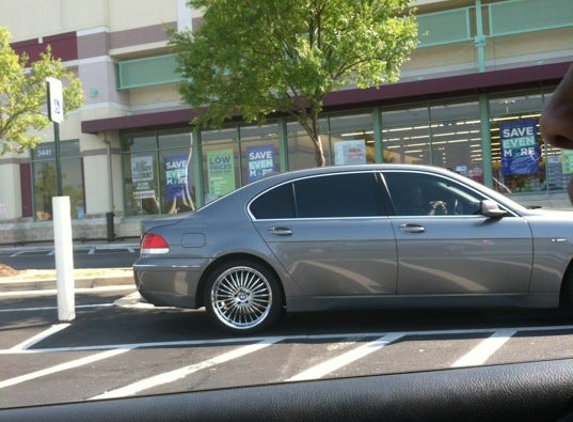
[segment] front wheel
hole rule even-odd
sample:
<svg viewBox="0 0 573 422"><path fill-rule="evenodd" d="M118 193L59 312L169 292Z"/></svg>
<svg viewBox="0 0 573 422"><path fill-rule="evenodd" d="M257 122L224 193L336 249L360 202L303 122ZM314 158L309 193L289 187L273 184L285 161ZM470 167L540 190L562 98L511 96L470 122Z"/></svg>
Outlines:
<svg viewBox="0 0 573 422"><path fill-rule="evenodd" d="M570 266L566 271L565 275L564 275L562 288L560 296L560 307L569 310L573 310L573 267Z"/></svg>
<svg viewBox="0 0 573 422"><path fill-rule="evenodd" d="M282 299L277 278L267 267L259 263L246 260L225 263L216 269L208 278L205 293L205 306L210 319L219 327L227 331L245 333L259 331L271 325L279 317L282 307Z"/></svg>

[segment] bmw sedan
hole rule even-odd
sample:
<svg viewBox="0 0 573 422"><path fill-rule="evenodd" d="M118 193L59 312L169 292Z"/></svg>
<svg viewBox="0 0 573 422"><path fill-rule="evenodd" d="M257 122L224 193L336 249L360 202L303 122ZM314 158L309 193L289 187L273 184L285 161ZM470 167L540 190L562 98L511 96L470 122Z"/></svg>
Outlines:
<svg viewBox="0 0 573 422"><path fill-rule="evenodd" d="M248 333L268 328L284 312L401 307L553 307L573 305L573 213L526 208L470 179L436 167L384 164L318 168L273 175L243 187L192 213L142 221L141 255L133 267L137 289L145 300L153 304L190 308L205 307L211 321L221 329L237 333Z"/></svg>

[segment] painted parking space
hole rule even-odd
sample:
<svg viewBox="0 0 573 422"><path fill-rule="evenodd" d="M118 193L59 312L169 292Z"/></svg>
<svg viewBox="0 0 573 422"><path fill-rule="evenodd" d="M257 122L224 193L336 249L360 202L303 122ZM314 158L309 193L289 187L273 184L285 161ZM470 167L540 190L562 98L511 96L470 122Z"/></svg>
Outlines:
<svg viewBox="0 0 573 422"><path fill-rule="evenodd" d="M69 324L41 323L35 328L25 324L21 327L26 336L15 337L11 343L2 342L0 353L4 364L0 372L0 408L22 404L88 400L271 383L293 382L325 378L397 373L541 359L544 351L560 349L559 357L572 357L573 325L562 324L537 326L525 325L471 328L443 329L416 330L412 324L408 329L357 332L351 324L334 332L323 332L329 325L316 323L316 327L303 333L290 333L289 320L282 325L288 329L258 336L230 337L211 331L203 312L166 309L145 309L113 306L114 299L96 306L80 308L78 321ZM21 315L39 314L22 308Z"/></svg>

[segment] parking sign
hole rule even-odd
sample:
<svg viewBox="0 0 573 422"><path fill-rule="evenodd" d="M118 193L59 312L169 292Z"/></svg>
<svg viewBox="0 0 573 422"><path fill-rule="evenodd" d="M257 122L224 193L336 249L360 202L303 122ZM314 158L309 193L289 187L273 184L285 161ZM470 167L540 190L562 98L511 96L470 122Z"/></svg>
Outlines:
<svg viewBox="0 0 573 422"><path fill-rule="evenodd" d="M51 121L57 123L61 123L64 118L63 103L62 86L62 82L57 79L49 76L46 80L47 89L48 105L48 116Z"/></svg>

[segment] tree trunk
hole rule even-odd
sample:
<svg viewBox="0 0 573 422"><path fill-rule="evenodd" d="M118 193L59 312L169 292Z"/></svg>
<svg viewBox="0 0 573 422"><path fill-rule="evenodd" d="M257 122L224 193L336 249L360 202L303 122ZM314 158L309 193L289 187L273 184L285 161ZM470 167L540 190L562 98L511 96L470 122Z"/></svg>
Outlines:
<svg viewBox="0 0 573 422"><path fill-rule="evenodd" d="M301 121L301 123L311 140L313 144L315 155L315 160L318 167L324 167L326 164L321 138L319 131L318 118L318 113L313 113L311 117L307 120Z"/></svg>
<svg viewBox="0 0 573 422"><path fill-rule="evenodd" d="M326 163L320 135L316 134L314 138L312 138L313 144L315 151L315 160L318 168L319 167L324 167Z"/></svg>

